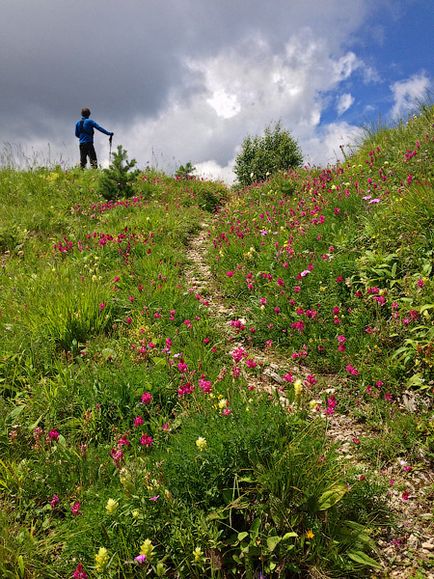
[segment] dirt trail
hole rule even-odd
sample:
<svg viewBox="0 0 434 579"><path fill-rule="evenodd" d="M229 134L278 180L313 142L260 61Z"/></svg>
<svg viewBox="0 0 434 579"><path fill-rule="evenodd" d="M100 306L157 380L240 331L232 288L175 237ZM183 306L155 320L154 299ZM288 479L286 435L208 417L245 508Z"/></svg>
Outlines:
<svg viewBox="0 0 434 579"><path fill-rule="evenodd" d="M421 457L421 462L410 472L405 472L404 465L399 461L378 473L389 480L391 485L388 495L388 502L396 521L396 527L392 534L385 534L378 539L379 555L384 565L384 573L372 576L399 579L434 579L434 571L421 570L419 561L432 561L434 568L434 530L432 512L432 500L434 496L434 476L427 461ZM210 223L203 222L197 234L191 238L187 253L191 265L186 269L186 276L190 290L197 294L207 303L210 314L222 335L226 337L228 353L236 347L245 346L258 364L259 371L256 375L244 373L248 386L264 390L274 397L277 393L282 404L289 405L285 393L285 382L281 376L288 371L303 379L309 372L308 368L299 365L295 366L282 356L278 356L271 350L258 350L244 343L229 324L231 320L238 319L239 315L227 302L213 279L206 257L208 248ZM356 449L359 439L376 436L349 415L335 414L327 418L327 434L332 442L336 443L342 457L372 472L376 468L358 460ZM403 492L408 492L408 499L403 499ZM334 377L329 377L332 384Z"/></svg>

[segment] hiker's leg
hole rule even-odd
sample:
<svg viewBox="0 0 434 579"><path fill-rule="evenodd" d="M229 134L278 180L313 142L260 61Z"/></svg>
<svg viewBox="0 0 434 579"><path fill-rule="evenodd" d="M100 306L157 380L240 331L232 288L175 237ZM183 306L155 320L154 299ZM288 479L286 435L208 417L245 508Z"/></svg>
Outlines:
<svg viewBox="0 0 434 579"><path fill-rule="evenodd" d="M80 167L84 169L86 167L87 159L87 149L86 144L80 144Z"/></svg>
<svg viewBox="0 0 434 579"><path fill-rule="evenodd" d="M91 143L90 142L88 152L90 160L90 165L91 163L92 168L96 169L98 167L97 160L96 152L93 144Z"/></svg>

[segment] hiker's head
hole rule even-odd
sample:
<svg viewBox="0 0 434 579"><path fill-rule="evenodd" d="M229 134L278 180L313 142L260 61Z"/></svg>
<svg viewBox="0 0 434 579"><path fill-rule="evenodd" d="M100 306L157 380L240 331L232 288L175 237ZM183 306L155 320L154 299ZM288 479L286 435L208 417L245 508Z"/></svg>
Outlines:
<svg viewBox="0 0 434 579"><path fill-rule="evenodd" d="M81 113L81 114L83 117L88 118L89 117L91 113L90 109L86 107L87 108L82 108Z"/></svg>

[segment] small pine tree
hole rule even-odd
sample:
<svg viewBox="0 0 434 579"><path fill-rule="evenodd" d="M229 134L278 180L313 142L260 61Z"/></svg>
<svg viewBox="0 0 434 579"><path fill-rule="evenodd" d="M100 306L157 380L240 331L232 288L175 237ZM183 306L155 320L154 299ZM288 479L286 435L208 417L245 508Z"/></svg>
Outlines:
<svg viewBox="0 0 434 579"><path fill-rule="evenodd" d="M302 165L303 161L302 153L297 143L293 138L288 131L282 128L279 121L274 126L270 125L265 130L263 137L246 137L242 144L241 151L236 158L234 170L239 182L243 186L247 186L257 181L264 181L272 175L281 170L285 171Z"/></svg>
<svg viewBox="0 0 434 579"><path fill-rule="evenodd" d="M175 175L177 179L178 179L186 180L194 178L193 173L196 169L196 166L195 168L189 160L185 165L180 165L180 166L176 171Z"/></svg>
<svg viewBox="0 0 434 579"><path fill-rule="evenodd" d="M112 156L112 161L109 168L103 170L100 179L98 188L101 195L108 200L113 200L131 197L134 193L133 184L139 172L138 170L130 171L136 164L136 160L128 161L127 152L121 145L118 145L117 150Z"/></svg>

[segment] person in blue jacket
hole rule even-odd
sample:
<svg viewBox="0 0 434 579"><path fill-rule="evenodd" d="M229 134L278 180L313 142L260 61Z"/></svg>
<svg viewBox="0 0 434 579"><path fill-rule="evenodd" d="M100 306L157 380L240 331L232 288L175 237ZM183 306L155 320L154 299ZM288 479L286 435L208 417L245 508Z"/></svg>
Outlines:
<svg viewBox="0 0 434 579"><path fill-rule="evenodd" d="M85 168L87 163L87 158L89 156L90 164L93 168L97 169L97 157L93 142L94 134L94 129L96 129L110 137L110 143L114 133L108 131L99 125L93 120L89 118L91 113L90 108L82 108L81 113L82 117L80 121L77 121L75 129L75 136L79 138L80 156L80 164L81 168Z"/></svg>

